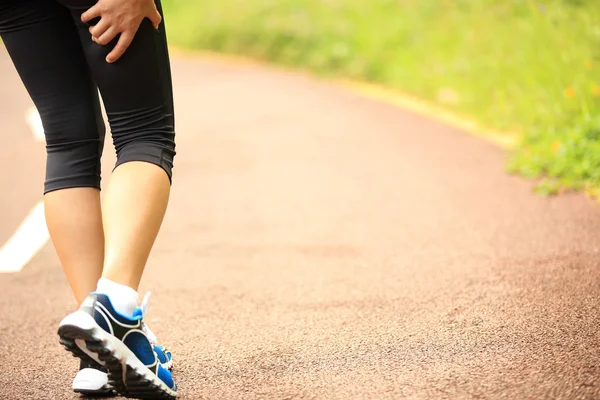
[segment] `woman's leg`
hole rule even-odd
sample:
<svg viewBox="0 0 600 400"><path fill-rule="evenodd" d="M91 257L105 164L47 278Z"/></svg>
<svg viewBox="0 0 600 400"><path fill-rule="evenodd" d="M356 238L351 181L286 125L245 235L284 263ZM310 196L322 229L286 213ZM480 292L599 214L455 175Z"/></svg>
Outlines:
<svg viewBox="0 0 600 400"><path fill-rule="evenodd" d="M117 164L106 191L103 204L103 214L105 238L105 256L103 277L115 282L137 290L146 262L159 230L166 210L170 191L171 171L175 154L174 112L169 61L164 24L156 31L148 19L143 21L132 43L123 57L113 64L108 64L105 60L106 56L114 46L119 37L105 47L92 42L88 24L81 23L81 14L94 4L94 0L63 0L59 1L71 10L92 75L101 92L111 129L117 156Z"/></svg>
<svg viewBox="0 0 600 400"><path fill-rule="evenodd" d="M148 20L144 20L126 53L116 63L108 64L105 59L115 42L105 47L92 42L88 25L80 22L81 14L94 4L95 0L60 0L71 11L92 75L101 92L111 129L117 156L117 163L104 197L103 214L105 233L105 258L103 276L95 293L90 294L78 311L67 316L60 323L58 333L65 347L81 358L82 352L105 363L110 380L117 392L135 398L175 398L177 388L170 373L157 359L143 322L143 311L137 308L137 289L148 257L162 222L169 198L171 171L175 154L173 100L164 26L157 33Z"/></svg>
<svg viewBox="0 0 600 400"><path fill-rule="evenodd" d="M140 258L145 261L163 216L169 189L174 147L172 100L165 47L160 51L161 38L155 31L143 33L135 41L138 53L134 60L143 57L140 63L115 63L113 69L107 70L93 58L97 48L89 48L80 28L73 24L72 13L52 0L0 0L0 34L23 81L41 115L46 136L48 154L45 189L48 223L52 237L72 287L81 304L80 309L63 320L59 328L61 343L84 361L94 360L107 367L116 390L129 397L149 397L173 398L177 390L170 373L159 361L145 332L146 328L139 312L127 317L113 308L112 297L98 293L87 296L96 286L104 258L104 245L100 208L100 163L104 134L95 80L102 85L119 160L112 192L108 194L109 254L115 254L114 261L107 263L110 287L123 294L122 287L134 293L133 306L137 308L137 294L134 289L117 283L134 284L119 275L118 267L132 272L125 275L138 282L143 268Z"/></svg>
<svg viewBox="0 0 600 400"><path fill-rule="evenodd" d="M44 0L1 0L0 5L0 34L22 80L41 116L46 136L47 161L44 197L47 223L51 237L71 288L79 304L95 288L101 273L104 260L104 240L100 204L100 161L104 140L104 128L96 86L92 81L77 31L72 22L69 12L52 1Z"/></svg>
<svg viewBox="0 0 600 400"><path fill-rule="evenodd" d="M46 193L44 200L47 226L67 279L78 304L82 303L86 296L95 289L102 272L104 257L104 239L99 189L78 187Z"/></svg>

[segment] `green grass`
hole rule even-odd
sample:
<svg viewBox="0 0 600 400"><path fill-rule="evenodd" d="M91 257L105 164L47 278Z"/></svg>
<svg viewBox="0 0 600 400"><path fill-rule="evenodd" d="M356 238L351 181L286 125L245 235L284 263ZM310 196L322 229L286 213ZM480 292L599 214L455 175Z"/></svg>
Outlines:
<svg viewBox="0 0 600 400"><path fill-rule="evenodd" d="M535 179L543 178L537 191L546 195L561 189L600 189L600 0L418 0L225 0L213 1L163 0L170 43L184 47L247 55L289 66L308 69L319 74L364 80L382 84L420 97L472 118L493 129L523 133L523 142L508 162L508 170Z"/></svg>

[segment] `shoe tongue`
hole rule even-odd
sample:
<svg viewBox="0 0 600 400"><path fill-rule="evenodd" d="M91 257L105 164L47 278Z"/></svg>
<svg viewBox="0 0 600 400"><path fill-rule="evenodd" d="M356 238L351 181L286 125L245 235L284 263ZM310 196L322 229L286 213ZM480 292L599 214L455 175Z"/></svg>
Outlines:
<svg viewBox="0 0 600 400"><path fill-rule="evenodd" d="M142 319L143 317L144 319L147 314L149 307L149 300L151 293L152 292L147 292L144 297L141 304L139 309L141 313ZM154 345L157 343L157 339L155 335L148 327L145 322L142 322L142 324L143 330L150 342Z"/></svg>
<svg viewBox="0 0 600 400"><path fill-rule="evenodd" d="M157 339L155 334L150 330L146 324L143 325L143 330L146 335L146 336L152 345L156 345L157 343Z"/></svg>
<svg viewBox="0 0 600 400"><path fill-rule="evenodd" d="M148 311L149 307L149 300L151 293L149 290L145 295L143 299L140 307L142 314L143 317L145 317Z"/></svg>

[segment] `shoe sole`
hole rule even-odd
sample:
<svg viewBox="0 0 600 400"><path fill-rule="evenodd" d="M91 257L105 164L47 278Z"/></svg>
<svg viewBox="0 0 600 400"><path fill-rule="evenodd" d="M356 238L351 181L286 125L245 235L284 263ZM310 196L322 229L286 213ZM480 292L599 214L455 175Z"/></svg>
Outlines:
<svg viewBox="0 0 600 400"><path fill-rule="evenodd" d="M102 329L89 314L81 311L76 311L63 319L59 325L58 334L62 345L76 357L87 359L92 358L108 369L108 382L116 392L123 396L140 399L176 399L176 392L171 389L138 359L125 344L115 337Z"/></svg>
<svg viewBox="0 0 600 400"><path fill-rule="evenodd" d="M73 389L74 392L85 396L96 397L114 397L116 393L110 386L105 386L102 388L97 390L89 389Z"/></svg>
<svg viewBox="0 0 600 400"><path fill-rule="evenodd" d="M103 388L95 390L93 389L73 389L74 392L85 396L94 397L113 397L117 394L116 393L110 386L106 385L107 386L103 386Z"/></svg>
<svg viewBox="0 0 600 400"><path fill-rule="evenodd" d="M116 395L116 393L108 383L107 373L94 368L83 368L77 374L72 385L73 391L87 396L95 396L102 397Z"/></svg>
<svg viewBox="0 0 600 400"><path fill-rule="evenodd" d="M85 360L89 362L94 361L103 366L105 364L99 360L93 358L82 350L75 342L72 338L66 338L60 337L60 342L65 348L67 350L72 353L73 357ZM102 394L104 393L109 394L114 394L115 392L110 385L105 385L103 388L96 390L78 389L74 388L75 392L87 395ZM173 360L171 359L165 363L161 363L162 367L172 372L173 366Z"/></svg>

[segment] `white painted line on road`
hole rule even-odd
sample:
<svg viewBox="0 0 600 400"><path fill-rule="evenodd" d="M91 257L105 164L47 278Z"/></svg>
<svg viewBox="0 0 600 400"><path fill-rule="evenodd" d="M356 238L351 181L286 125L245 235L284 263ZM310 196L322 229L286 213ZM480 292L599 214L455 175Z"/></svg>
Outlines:
<svg viewBox="0 0 600 400"><path fill-rule="evenodd" d="M29 126L33 133L34 137L37 142L44 142L45 138L44 131L40 115L35 107L31 107L28 111L26 115L26 120Z"/></svg>
<svg viewBox="0 0 600 400"><path fill-rule="evenodd" d="M44 246L49 240L49 235L45 220L44 207L44 202L40 200L30 212L12 236L0 249L0 273L11 273L21 271ZM42 122L36 107L32 107L26 112L25 119L31 130L36 141L39 142L45 142L45 137Z"/></svg>
<svg viewBox="0 0 600 400"><path fill-rule="evenodd" d="M19 272L44 246L48 241L50 237L46 226L43 201L40 201L27 216L14 234L0 249L0 273L6 273Z"/></svg>

